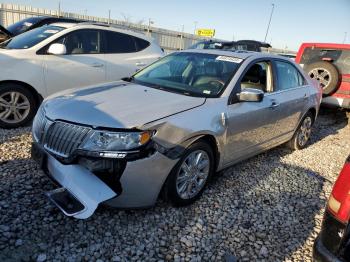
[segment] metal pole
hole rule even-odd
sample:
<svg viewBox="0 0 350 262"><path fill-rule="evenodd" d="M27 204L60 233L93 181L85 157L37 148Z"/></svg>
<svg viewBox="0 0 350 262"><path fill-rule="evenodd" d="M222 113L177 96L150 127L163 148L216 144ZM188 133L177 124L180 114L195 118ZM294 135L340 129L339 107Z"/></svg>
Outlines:
<svg viewBox="0 0 350 262"><path fill-rule="evenodd" d="M59 0L58 5L58 17L62 16L61 15L61 4Z"/></svg>
<svg viewBox="0 0 350 262"><path fill-rule="evenodd" d="M182 25L182 31L181 38L182 48L181 46L182 50L185 49L184 34L184 25Z"/></svg>
<svg viewBox="0 0 350 262"><path fill-rule="evenodd" d="M347 37L347 32L344 32L344 35L343 44L345 44Z"/></svg>
<svg viewBox="0 0 350 262"><path fill-rule="evenodd" d="M148 29L148 36L151 36L151 32L150 34L151 28L151 22L152 24L151 18L149 18Z"/></svg>
<svg viewBox="0 0 350 262"><path fill-rule="evenodd" d="M194 34L196 34L197 26L198 22L196 20L194 23Z"/></svg>
<svg viewBox="0 0 350 262"><path fill-rule="evenodd" d="M268 25L265 36L264 41L265 43L266 41L269 30L271 22L274 9L274 6L276 5L272 4L272 8L270 16Z"/></svg>
<svg viewBox="0 0 350 262"><path fill-rule="evenodd" d="M108 13L109 13L108 18L108 23L110 26L111 22L111 10L109 10Z"/></svg>

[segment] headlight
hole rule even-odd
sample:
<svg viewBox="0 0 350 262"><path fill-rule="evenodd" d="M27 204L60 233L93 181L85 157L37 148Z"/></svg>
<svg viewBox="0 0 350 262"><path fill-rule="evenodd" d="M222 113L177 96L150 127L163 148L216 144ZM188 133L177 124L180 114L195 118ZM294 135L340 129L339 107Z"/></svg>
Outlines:
<svg viewBox="0 0 350 262"><path fill-rule="evenodd" d="M91 151L98 151L96 152L105 151L122 151L134 149L146 144L151 138L153 133L149 131L139 132L114 132L94 131L92 135L86 140L81 149Z"/></svg>

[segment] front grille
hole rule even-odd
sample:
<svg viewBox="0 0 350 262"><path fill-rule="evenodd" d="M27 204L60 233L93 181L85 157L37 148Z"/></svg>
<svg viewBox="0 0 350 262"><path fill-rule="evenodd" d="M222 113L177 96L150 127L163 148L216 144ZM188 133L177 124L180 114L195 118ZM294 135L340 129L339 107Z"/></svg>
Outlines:
<svg viewBox="0 0 350 262"><path fill-rule="evenodd" d="M76 149L80 146L92 128L85 127L63 122L54 122L48 129L44 139L44 147L49 151L55 154L66 158L72 155Z"/></svg>

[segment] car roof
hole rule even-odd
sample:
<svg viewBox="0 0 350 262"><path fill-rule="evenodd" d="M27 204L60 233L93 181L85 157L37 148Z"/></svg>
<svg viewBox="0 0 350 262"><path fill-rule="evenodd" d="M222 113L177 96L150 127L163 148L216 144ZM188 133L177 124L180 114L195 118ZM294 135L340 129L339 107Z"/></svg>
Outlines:
<svg viewBox="0 0 350 262"><path fill-rule="evenodd" d="M70 28L77 25L78 24L80 23L65 22L57 22L49 24L52 26L56 26L66 28Z"/></svg>
<svg viewBox="0 0 350 262"><path fill-rule="evenodd" d="M244 60L250 57L261 58L274 58L285 59L285 58L278 55L267 53L256 52L250 51L236 50L238 51L227 51L219 49L186 49L188 50L183 50L179 52L199 53L209 54L220 55L228 56L242 59Z"/></svg>
<svg viewBox="0 0 350 262"><path fill-rule="evenodd" d="M151 38L144 34L131 30L129 30L126 28L106 24L102 23L84 22L57 22L50 24L50 25L62 27L67 29L69 28L76 27L80 27L90 29L99 29L111 31L118 32L131 35L148 41L150 42L154 42Z"/></svg>

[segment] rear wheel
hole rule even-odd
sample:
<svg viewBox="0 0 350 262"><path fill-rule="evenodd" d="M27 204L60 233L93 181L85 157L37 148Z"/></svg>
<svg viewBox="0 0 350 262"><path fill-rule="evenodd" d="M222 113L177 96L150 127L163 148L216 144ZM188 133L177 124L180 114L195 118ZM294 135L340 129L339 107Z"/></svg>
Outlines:
<svg viewBox="0 0 350 262"><path fill-rule="evenodd" d="M184 154L169 175L164 187L165 198L171 202L174 206L182 206L191 204L197 199L198 199L204 190L207 183L214 171L214 157L213 152L210 146L204 142L196 142L187 149Z"/></svg>
<svg viewBox="0 0 350 262"><path fill-rule="evenodd" d="M310 65L306 67L306 71L311 78L317 80L320 84L320 85L323 90L323 94L325 95L329 95L333 93L338 89L339 85L339 73L336 67L332 64L328 62L322 61L321 62L317 62Z"/></svg>
<svg viewBox="0 0 350 262"><path fill-rule="evenodd" d="M312 113L308 112L304 117L295 133L294 134L291 140L287 143L288 147L292 149L293 150L300 150L306 147L309 140L311 136L311 133L314 119Z"/></svg>
<svg viewBox="0 0 350 262"><path fill-rule="evenodd" d="M0 86L0 128L16 128L27 124L34 118L37 108L37 103L35 98L33 94L26 88L20 85L13 83L11 83Z"/></svg>

